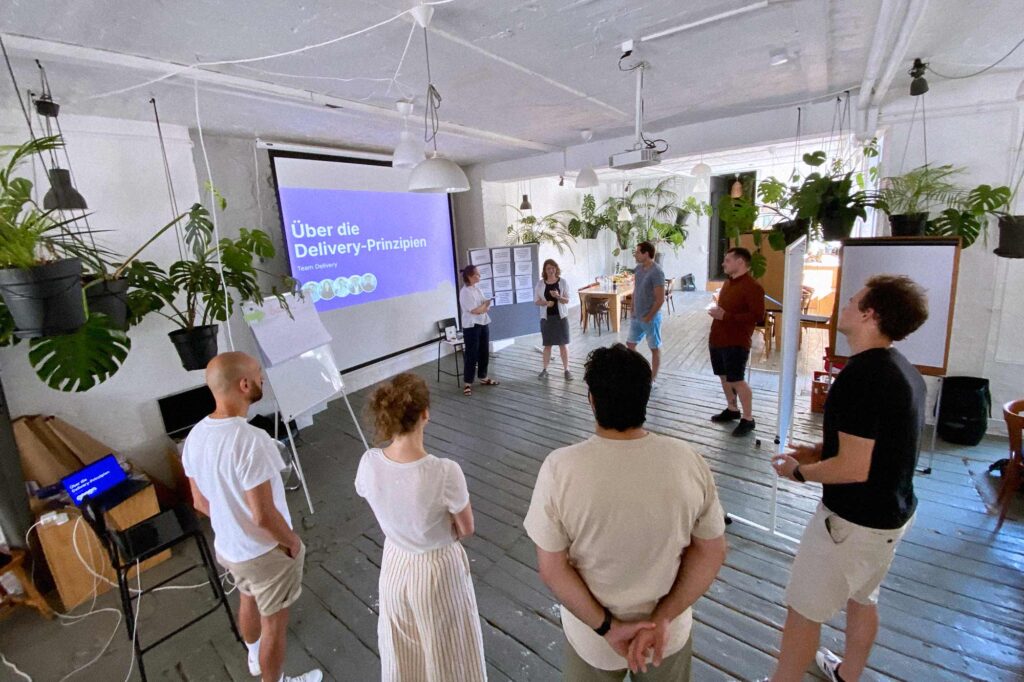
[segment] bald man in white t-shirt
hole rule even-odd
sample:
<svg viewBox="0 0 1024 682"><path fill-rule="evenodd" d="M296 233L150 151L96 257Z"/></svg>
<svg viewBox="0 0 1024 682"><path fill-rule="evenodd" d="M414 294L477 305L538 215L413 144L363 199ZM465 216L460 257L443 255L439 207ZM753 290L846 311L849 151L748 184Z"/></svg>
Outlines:
<svg viewBox="0 0 1024 682"><path fill-rule="evenodd" d="M231 573L240 592L239 625L249 652L248 659L249 673L265 682L320 682L323 674L318 668L298 676L283 676L289 607L301 595L304 546L292 527L281 475L284 466L276 444L265 431L249 425L246 420L250 405L262 398L262 373L259 363L246 353L232 352L218 355L206 367L206 382L216 400L216 410L193 428L185 442L182 463L190 484L195 508L210 517L214 532L214 547L219 560Z"/></svg>
<svg viewBox="0 0 1024 682"><path fill-rule="evenodd" d="M712 475L702 457L683 441L649 432L643 428L651 386L651 365L638 353L617 344L592 351L585 366L585 379L596 421L595 435L586 441L553 451L541 466L524 526L536 546L540 576L561 603L562 622L567 642L563 675L565 680L624 680L628 668L636 682L690 679L692 604L709 588L725 559L724 517Z"/></svg>

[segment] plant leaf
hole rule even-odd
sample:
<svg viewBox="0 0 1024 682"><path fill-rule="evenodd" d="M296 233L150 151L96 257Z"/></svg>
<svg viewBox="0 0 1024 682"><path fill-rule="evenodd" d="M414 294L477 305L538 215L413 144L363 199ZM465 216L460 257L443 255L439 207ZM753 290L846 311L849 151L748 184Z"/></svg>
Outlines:
<svg viewBox="0 0 1024 682"><path fill-rule="evenodd" d="M93 312L82 327L72 334L39 338L30 341L29 360L40 379L52 389L67 392L84 392L105 381L116 373L126 358L131 346L130 339L121 331L111 328L109 319L104 315Z"/></svg>
<svg viewBox="0 0 1024 682"><path fill-rule="evenodd" d="M819 150L812 153L805 153L802 158L805 164L816 167L822 165L826 160L826 151Z"/></svg>

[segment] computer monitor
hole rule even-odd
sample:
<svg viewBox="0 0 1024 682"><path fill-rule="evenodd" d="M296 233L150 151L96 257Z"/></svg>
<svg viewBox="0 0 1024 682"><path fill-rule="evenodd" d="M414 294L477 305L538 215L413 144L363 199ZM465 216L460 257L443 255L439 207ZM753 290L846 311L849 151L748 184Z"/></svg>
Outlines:
<svg viewBox="0 0 1024 682"><path fill-rule="evenodd" d="M158 404L165 427L165 433L175 438L182 438L186 436L192 427L214 411L216 406L214 397L206 385L201 385L192 389L158 399Z"/></svg>
<svg viewBox="0 0 1024 682"><path fill-rule="evenodd" d="M62 485L76 506L80 506L86 497L96 497L123 482L128 478L113 454L108 455L61 479Z"/></svg>

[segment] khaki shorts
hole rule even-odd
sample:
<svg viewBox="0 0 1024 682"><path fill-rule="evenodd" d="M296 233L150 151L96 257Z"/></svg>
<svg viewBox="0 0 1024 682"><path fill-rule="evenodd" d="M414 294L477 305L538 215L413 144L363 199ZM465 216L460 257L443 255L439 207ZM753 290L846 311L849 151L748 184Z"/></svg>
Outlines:
<svg viewBox="0 0 1024 682"><path fill-rule="evenodd" d="M230 562L218 557L219 562L229 570L240 592L254 598L261 616L266 617L292 605L301 594L304 557L306 549L303 543L296 558L290 558L280 546L264 554L249 560L237 563Z"/></svg>
<svg viewBox="0 0 1024 682"><path fill-rule="evenodd" d="M661 665L656 667L649 663L647 673L630 674L630 681L635 682L688 682L691 678L692 646L692 631L683 649L663 659ZM584 661L574 649L567 639L564 646L563 682L624 682L628 669L612 671L604 670L592 666Z"/></svg>
<svg viewBox="0 0 1024 682"><path fill-rule="evenodd" d="M791 571L791 575L786 594L787 605L805 618L820 623L828 621L852 599L860 604L873 605L877 603L880 587L889 569L899 542L913 522L913 517L901 528L889 530L875 529L856 524L839 517L820 503L803 534Z"/></svg>

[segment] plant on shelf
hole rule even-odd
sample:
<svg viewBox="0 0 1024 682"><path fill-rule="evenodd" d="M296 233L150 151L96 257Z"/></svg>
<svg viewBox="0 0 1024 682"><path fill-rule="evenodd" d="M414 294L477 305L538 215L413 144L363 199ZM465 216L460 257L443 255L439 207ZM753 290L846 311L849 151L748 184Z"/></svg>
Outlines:
<svg viewBox="0 0 1024 682"><path fill-rule="evenodd" d="M507 244L511 245L524 244L548 244L556 248L561 256L566 248L572 253L572 243L576 238L569 229L572 219L579 220L574 212L565 210L539 217L526 213L515 206L508 206L518 213L517 219L511 224L507 226Z"/></svg>
<svg viewBox="0 0 1024 682"><path fill-rule="evenodd" d="M8 157L0 173L0 346L12 345L22 338L30 338L29 360L40 379L53 389L67 391L85 391L111 377L121 366L130 348L130 341L104 314L87 310L82 290L82 262L94 267L103 261L107 253L86 243L84 231L73 229L77 218L63 219L55 209L42 209L32 198L32 181L14 174L19 165L32 157L59 149L63 143L59 135L34 139L19 146L0 148L0 157Z"/></svg>
<svg viewBox="0 0 1024 682"><path fill-rule="evenodd" d="M190 257L178 260L165 269L151 261L133 260L127 267L125 274L131 288L128 294L129 318L134 323L151 312L163 316L179 328L167 334L175 346L185 368L189 370L202 369L217 352L217 322L226 322L236 306L244 302L259 302L264 297L258 279L260 273L271 275L280 282L270 290L284 302L283 293L295 291L296 283L291 277L273 275L256 267L255 262L275 256L275 250L269 236L261 230L241 228L238 239L223 238L218 242L214 242L214 230L208 210L197 202L188 211L183 229L183 238ZM217 194L219 204L222 210L227 203ZM218 255L221 268L217 267Z"/></svg>
<svg viewBox="0 0 1024 682"><path fill-rule="evenodd" d="M1003 205L999 207L995 213L998 217L998 223L1000 228L999 237L999 244L995 252L998 256L1010 258L1024 258L1024 216L1019 212L1013 213L1019 206L1020 190L1024 181L1024 131L1021 136L1009 176L1010 182L1009 195Z"/></svg>

